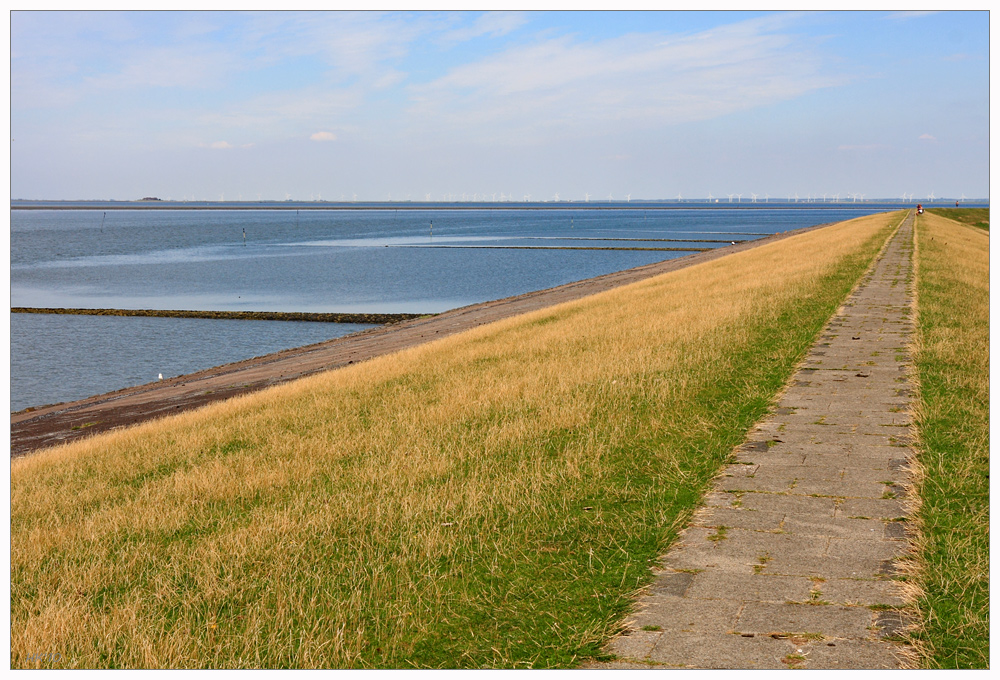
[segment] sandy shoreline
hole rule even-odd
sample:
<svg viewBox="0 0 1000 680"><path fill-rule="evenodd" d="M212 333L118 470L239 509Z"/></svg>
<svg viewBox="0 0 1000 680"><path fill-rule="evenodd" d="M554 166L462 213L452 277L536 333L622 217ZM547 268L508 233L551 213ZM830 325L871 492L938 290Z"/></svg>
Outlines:
<svg viewBox="0 0 1000 680"><path fill-rule="evenodd" d="M593 294L741 251L825 226L818 225L563 285L556 287L451 310L432 317L413 319L315 344L229 364L182 376L71 402L47 406L11 414L11 457L17 457L42 448L183 411L313 374L381 356L495 321Z"/></svg>

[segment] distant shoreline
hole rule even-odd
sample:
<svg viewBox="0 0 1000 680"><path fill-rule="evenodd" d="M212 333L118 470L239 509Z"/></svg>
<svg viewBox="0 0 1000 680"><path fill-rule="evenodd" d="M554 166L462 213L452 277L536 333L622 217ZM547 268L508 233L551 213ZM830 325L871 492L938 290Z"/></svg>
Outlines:
<svg viewBox="0 0 1000 680"><path fill-rule="evenodd" d="M798 202L754 202L750 201L713 203L705 201L677 202L543 202L539 203L525 202L402 202L398 203L378 202L261 202L165 201L43 201L13 200L10 210L204 210L347 211L493 211L581 210L680 210L753 209L835 209L844 210L901 209L914 206L915 202L886 201L846 202L812 202L803 200ZM963 206L988 206L988 201L964 201ZM928 205L928 207L952 207L947 202Z"/></svg>

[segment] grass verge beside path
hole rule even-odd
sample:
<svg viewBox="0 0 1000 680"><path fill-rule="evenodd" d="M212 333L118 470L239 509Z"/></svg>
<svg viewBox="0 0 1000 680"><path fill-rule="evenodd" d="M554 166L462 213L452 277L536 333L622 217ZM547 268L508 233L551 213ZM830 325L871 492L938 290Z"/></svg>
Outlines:
<svg viewBox="0 0 1000 680"><path fill-rule="evenodd" d="M941 216L962 223L983 229L989 231L989 208L929 208L926 212Z"/></svg>
<svg viewBox="0 0 1000 680"><path fill-rule="evenodd" d="M597 654L632 605L632 594L651 579L650 566L686 523L711 479L756 422L903 215L898 213L860 218L603 293L486 326L406 351L177 416L42 452L11 462L11 664L98 667L569 667ZM31 656L41 652L58 653L59 661Z"/></svg>
<svg viewBox="0 0 1000 680"><path fill-rule="evenodd" d="M919 318L916 364L921 386L921 401L916 420L921 444L919 456L923 474L920 486L922 538L919 556L919 573L924 594L919 603L923 618L923 628L915 638L927 647L927 666L939 668L988 668L989 660L989 237L986 233L937 216L926 214L917 218L918 258L917 283Z"/></svg>

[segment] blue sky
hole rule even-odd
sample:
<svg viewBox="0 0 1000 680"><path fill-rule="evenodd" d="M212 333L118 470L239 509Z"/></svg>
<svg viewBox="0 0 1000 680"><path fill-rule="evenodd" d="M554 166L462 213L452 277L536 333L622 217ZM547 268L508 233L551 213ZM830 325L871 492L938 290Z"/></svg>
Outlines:
<svg viewBox="0 0 1000 680"><path fill-rule="evenodd" d="M755 193L776 197L862 194L872 197L989 195L989 32L987 12L896 13L890 12L769 13L755 12L407 12L401 13L15 12L11 13L11 196L38 199L131 199L149 195L175 199L419 200L478 195L546 199L666 198Z"/></svg>

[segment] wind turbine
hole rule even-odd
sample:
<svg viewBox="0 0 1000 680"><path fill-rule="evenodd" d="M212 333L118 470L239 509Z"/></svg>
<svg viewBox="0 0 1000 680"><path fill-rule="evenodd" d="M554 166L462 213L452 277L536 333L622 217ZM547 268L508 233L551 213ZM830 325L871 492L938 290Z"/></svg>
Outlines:
<svg viewBox="0 0 1000 680"><path fill-rule="evenodd" d="M741 193L737 193L739 194L736 194L738 199L738 203L742 202L741 201L742 194Z"/></svg>
<svg viewBox="0 0 1000 680"><path fill-rule="evenodd" d="M933 202L935 199L934 192L932 191L928 194L927 199L927 200Z"/></svg>
<svg viewBox="0 0 1000 680"><path fill-rule="evenodd" d="M769 196L766 192L764 196L765 200L765 203L767 203L769 198Z"/></svg>
<svg viewBox="0 0 1000 680"><path fill-rule="evenodd" d="M559 202L560 198L558 193L555 193L553 199L555 202Z"/></svg>
<svg viewBox="0 0 1000 680"><path fill-rule="evenodd" d="M678 202L682 202L683 200L681 193L679 192L677 196L677 200Z"/></svg>
<svg viewBox="0 0 1000 680"><path fill-rule="evenodd" d="M610 192L609 194L609 202L615 201L614 200L613 196Z"/></svg>
<svg viewBox="0 0 1000 680"><path fill-rule="evenodd" d="M728 202L731 203L732 201L732 197L736 194L728 194Z"/></svg>
<svg viewBox="0 0 1000 680"><path fill-rule="evenodd" d="M752 199L752 203L756 203L757 201L757 196L759 196L755 193L751 192Z"/></svg>
<svg viewBox="0 0 1000 680"><path fill-rule="evenodd" d="M630 195L630 193L626 195L626 202L630 202L631 193Z"/></svg>
<svg viewBox="0 0 1000 680"><path fill-rule="evenodd" d="M585 191L584 197L585 195L585 202L589 202L589 198L590 194L586 192Z"/></svg>
<svg viewBox="0 0 1000 680"><path fill-rule="evenodd" d="M799 201L799 197L796 191L794 198L796 203Z"/></svg>
<svg viewBox="0 0 1000 680"><path fill-rule="evenodd" d="M714 198L710 192L709 192L707 197L707 201L710 202L712 202Z"/></svg>

